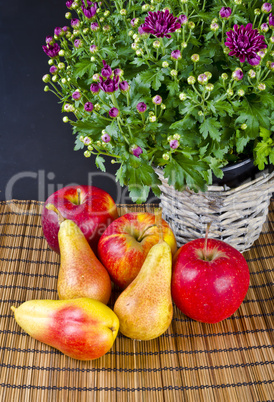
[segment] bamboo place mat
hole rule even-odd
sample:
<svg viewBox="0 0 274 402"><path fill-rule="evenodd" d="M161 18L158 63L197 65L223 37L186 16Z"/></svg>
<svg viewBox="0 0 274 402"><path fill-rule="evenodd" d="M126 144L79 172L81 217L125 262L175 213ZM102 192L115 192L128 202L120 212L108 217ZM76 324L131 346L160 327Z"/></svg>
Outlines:
<svg viewBox="0 0 274 402"><path fill-rule="evenodd" d="M260 237L245 255L250 269L251 281L247 295L241 307L233 316L217 324L204 324L188 319L176 307L172 324L165 334L155 340L143 342L133 341L119 334L111 350L100 359L86 362L75 360L65 356L56 350L31 338L17 324L10 309L11 305L17 306L29 299L57 299L56 290L60 257L49 249L42 233L40 217L42 205L39 201L12 201L0 202L0 259L1 263L0 360L1 373L0 401L72 401L133 402L212 401L269 401L274 399L273 348L274 341L273 326L274 245L273 240L274 218L274 199L271 204L267 221ZM119 206L120 214L130 211L145 211L147 206ZM109 306L113 306L118 294L117 289L113 293Z"/></svg>

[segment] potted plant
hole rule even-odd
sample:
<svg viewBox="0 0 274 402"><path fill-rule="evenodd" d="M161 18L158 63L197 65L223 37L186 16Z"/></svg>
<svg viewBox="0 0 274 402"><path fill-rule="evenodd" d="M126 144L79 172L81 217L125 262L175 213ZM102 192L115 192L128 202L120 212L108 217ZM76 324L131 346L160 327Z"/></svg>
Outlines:
<svg viewBox="0 0 274 402"><path fill-rule="evenodd" d="M116 178L122 186L128 186L132 200L136 202L145 202L151 189L157 197L163 197L162 181L176 191L205 192L212 183L212 176L222 179L224 166L250 157L259 170L263 170L274 162L273 110L274 100L273 80L274 64L274 16L271 3L263 3L259 0L244 2L237 0L218 1L214 0L153 0L149 3L117 0L113 2L92 3L88 0L68 0L66 4L69 10L66 14L69 24L64 27L56 27L52 36L47 37L43 49L49 57L50 72L42 78L46 84L45 91L52 91L59 97L62 109L66 114L63 121L71 123L75 137L75 150L83 150L85 158L95 154L97 167L104 171L104 157L110 157L113 164L117 164Z"/></svg>

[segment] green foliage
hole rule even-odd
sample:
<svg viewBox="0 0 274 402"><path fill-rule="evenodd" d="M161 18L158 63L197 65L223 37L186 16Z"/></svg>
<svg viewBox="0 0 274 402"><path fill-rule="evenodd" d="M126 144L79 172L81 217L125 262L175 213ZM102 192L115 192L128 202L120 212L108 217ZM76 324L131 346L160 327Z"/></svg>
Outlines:
<svg viewBox="0 0 274 402"><path fill-rule="evenodd" d="M61 51L49 61L57 70L43 79L59 99L62 112L68 113L64 121L70 120L75 136L75 150L85 152L85 156L94 155L96 167L105 173L107 157L119 166L116 173L116 180L123 186L127 186L134 202L145 202L151 188L156 196L160 196L160 182L154 170L155 165L162 167L169 184L178 190L188 187L196 191L205 189L212 180L212 173L219 178L223 175L222 169L229 161L244 157L254 157L255 163L261 170L274 162L274 88L272 44L270 38L273 34L272 30L262 33L268 46L258 66L251 66L247 60L242 64L236 56L229 56L229 49L225 44L226 34L235 24L244 25L251 21L254 29L260 29L259 24L268 21L268 13L255 18L254 8L261 8L259 0L237 4L233 1L226 2L189 0L184 3L179 0L155 1L152 5L143 0L138 2L102 2L92 19L85 18L82 7L77 6L71 10L72 18L80 19L80 26L74 29L70 27L58 37L54 36L53 43L58 43ZM185 14L189 17L187 23L182 25L180 30L168 32L168 36L160 38L152 34L140 34L139 27L144 24L149 11L155 12L168 8L175 17ZM125 80L130 87L125 92L122 87L106 89L107 79L112 85L115 74L120 83ZM231 15L227 20L220 17L220 10L223 5L231 8ZM110 78L102 74L103 59L111 70ZM243 78L237 81L233 74L238 67L243 71ZM118 108L118 117L110 117L110 108ZM100 83L98 93L91 89L91 84ZM80 99L74 100L72 95L77 90L80 94ZM93 31L90 25L98 22L98 30ZM155 106L154 95L159 95L161 100ZM140 110L140 103L145 103L145 110ZM87 106L87 102L92 103L91 112ZM80 45L75 46L75 40L80 40ZM91 45L97 46L93 53ZM174 147L174 140L179 142Z"/></svg>

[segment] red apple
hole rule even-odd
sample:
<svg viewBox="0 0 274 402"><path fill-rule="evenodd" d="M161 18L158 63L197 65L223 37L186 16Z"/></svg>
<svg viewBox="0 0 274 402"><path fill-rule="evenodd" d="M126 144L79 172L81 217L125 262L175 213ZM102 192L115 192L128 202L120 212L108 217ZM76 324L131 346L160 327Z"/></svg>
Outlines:
<svg viewBox="0 0 274 402"><path fill-rule="evenodd" d="M97 246L100 237L110 223L118 217L117 208L111 196L103 190L93 186L84 185L82 186L68 186L61 189L52 194L45 202L42 213L42 227L44 235L51 249L58 253L60 252L58 242L59 223L57 214L53 211L47 209L46 206L49 203L53 204L64 218L72 220L78 225L85 236L94 252L97 253Z"/></svg>
<svg viewBox="0 0 274 402"><path fill-rule="evenodd" d="M178 251L174 258L173 270L171 288L173 301L182 312L189 317L195 320L207 323L216 323L230 317L239 307L245 298L249 285L250 276L247 262L241 253L233 247L222 241L214 239L195 239L182 246Z"/></svg>
<svg viewBox="0 0 274 402"><path fill-rule="evenodd" d="M155 215L150 213L128 213L113 221L101 237L98 244L98 254L99 258L109 273L111 278L116 285L123 289L127 287L133 280L137 276L150 249L154 245L159 241L158 229L155 225ZM177 249L176 240L171 228L166 221L162 220L163 224L163 228L164 240L170 245L173 255Z"/></svg>

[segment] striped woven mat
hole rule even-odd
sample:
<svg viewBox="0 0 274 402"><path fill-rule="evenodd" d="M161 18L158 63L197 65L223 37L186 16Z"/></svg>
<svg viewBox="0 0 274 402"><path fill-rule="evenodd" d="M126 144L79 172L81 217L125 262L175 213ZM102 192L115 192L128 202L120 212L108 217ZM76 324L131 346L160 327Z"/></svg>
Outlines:
<svg viewBox="0 0 274 402"><path fill-rule="evenodd" d="M60 257L49 249L42 233L40 217L42 205L39 201L12 201L0 202L0 285L1 289L0 322L0 401L82 401L135 401L156 402L201 401L269 401L274 399L274 331L273 326L274 244L274 199L271 203L268 218L260 237L248 252L244 254L250 268L251 280L249 291L241 307L233 316L218 324L203 324L187 318L175 307L173 321L166 333L153 341L141 342L131 340L119 334L111 350L102 358L87 362L77 361L65 356L56 350L31 338L17 324L10 309L11 304L17 306L29 299L57 299L56 289ZM130 211L144 211L147 206L119 206L120 214ZM118 294L116 289L109 304L112 308Z"/></svg>

